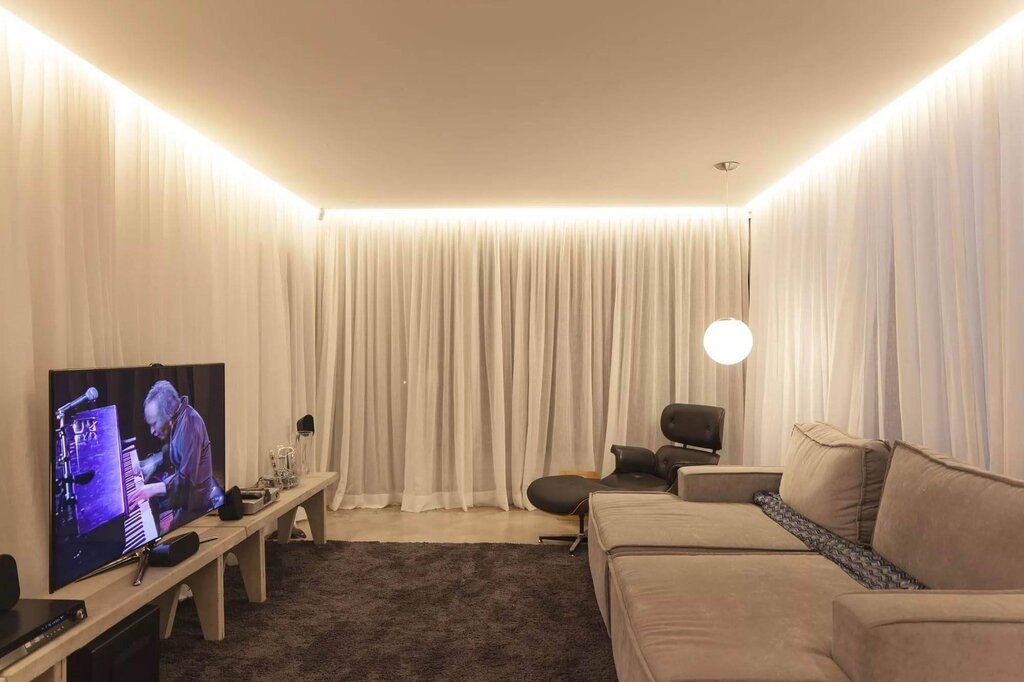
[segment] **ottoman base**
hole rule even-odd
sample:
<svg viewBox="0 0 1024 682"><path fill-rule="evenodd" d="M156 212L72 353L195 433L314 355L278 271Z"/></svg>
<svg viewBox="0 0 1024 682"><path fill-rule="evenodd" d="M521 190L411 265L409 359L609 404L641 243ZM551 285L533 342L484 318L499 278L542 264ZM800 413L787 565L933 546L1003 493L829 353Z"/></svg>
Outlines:
<svg viewBox="0 0 1024 682"><path fill-rule="evenodd" d="M579 547L586 542L586 516L588 512L588 500L591 492L612 489L600 482L574 475L547 476L536 480L527 488L527 496L533 505L546 512L563 515L573 514L579 517L579 532L575 535L550 535L540 536L540 543L546 540L570 542L570 554L574 555Z"/></svg>
<svg viewBox="0 0 1024 682"><path fill-rule="evenodd" d="M579 521L579 532L575 535L545 535L539 536L539 540L542 544L545 540L556 541L571 542L569 553L574 556L579 546L587 543L587 539L585 523L585 512L578 515Z"/></svg>

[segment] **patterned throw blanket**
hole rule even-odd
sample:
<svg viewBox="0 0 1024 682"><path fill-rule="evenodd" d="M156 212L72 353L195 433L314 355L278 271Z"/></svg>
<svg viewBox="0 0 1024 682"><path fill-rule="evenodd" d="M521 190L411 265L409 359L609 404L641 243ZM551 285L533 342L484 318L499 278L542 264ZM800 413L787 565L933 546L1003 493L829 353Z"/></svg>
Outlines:
<svg viewBox="0 0 1024 682"><path fill-rule="evenodd" d="M812 549L830 560L862 585L870 589L894 589L917 590L928 589L924 585L875 552L838 536L805 518L782 501L779 493L761 492L754 494L754 501L765 514Z"/></svg>

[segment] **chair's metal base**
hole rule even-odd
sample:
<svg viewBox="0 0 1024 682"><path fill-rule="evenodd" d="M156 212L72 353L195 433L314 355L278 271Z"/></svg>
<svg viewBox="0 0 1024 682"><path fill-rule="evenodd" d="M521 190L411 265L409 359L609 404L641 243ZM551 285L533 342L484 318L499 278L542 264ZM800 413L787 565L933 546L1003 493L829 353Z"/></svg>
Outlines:
<svg viewBox="0 0 1024 682"><path fill-rule="evenodd" d="M546 540L553 541L570 542L569 554L574 556L580 545L587 543L587 538L585 524L585 514L579 514L579 530L577 534L551 535L547 535L539 536L539 542L542 543Z"/></svg>

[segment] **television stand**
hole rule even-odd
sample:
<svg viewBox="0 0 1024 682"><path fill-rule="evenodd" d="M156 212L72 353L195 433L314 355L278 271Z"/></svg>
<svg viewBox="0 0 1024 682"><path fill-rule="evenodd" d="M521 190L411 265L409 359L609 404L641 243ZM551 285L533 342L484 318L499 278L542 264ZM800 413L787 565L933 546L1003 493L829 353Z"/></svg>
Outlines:
<svg viewBox="0 0 1024 682"><path fill-rule="evenodd" d="M195 528L202 540L199 551L176 566L166 568L151 564L146 573L144 582L137 588L130 584L137 571L137 566L128 564L138 558L132 554L116 568L73 583L49 594L45 586L24 594L26 598L79 599L86 602L89 617L26 657L0 670L0 682L64 682L67 678L66 657L86 645L104 632L148 603L157 603L160 608L160 623L162 636L169 635L183 586L190 587L204 640L217 641L224 638L224 554L246 539L243 529L221 527L217 528Z"/></svg>
<svg viewBox="0 0 1024 682"><path fill-rule="evenodd" d="M314 543L325 544L326 537L325 489L338 483L339 475L335 472L306 475L295 488L282 492L280 499L257 513L235 521L220 521L215 517L203 517L186 526L199 534L200 546L197 552L174 567L153 566L147 573L145 582L137 589L126 584L132 572L126 565L137 558L131 554L118 565L120 569L78 581L51 594L44 592L26 593L26 597L85 600L89 613L88 618L28 656L0 671L0 682L62 682L67 679L66 657L148 603L155 602L159 605L161 638L170 637L183 586L190 587L204 640L217 641L224 639L224 555L231 551L237 558L247 597L254 602L266 601L264 526L277 522L279 542L288 542L298 506L306 510Z"/></svg>

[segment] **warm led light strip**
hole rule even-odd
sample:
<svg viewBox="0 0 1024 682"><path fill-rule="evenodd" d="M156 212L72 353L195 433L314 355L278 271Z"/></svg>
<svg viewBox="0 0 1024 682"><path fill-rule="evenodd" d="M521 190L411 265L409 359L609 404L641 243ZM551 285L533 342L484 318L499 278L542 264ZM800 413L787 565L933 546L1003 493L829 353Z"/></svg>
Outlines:
<svg viewBox="0 0 1024 682"><path fill-rule="evenodd" d="M633 218L696 217L711 217L725 213L725 207L700 207L681 206L677 207L559 207L545 208L539 207L525 208L405 208L326 209L326 216L356 218L423 219L525 220L564 219ZM734 208L731 212L739 215L743 209Z"/></svg>
<svg viewBox="0 0 1024 682"><path fill-rule="evenodd" d="M1021 12L808 160L760 193L744 207L737 207L737 213L755 209L787 186L798 181L882 130L891 119L925 97L936 85L953 71L973 62L982 61L1007 37L1024 31L1024 12ZM35 42L43 48L55 52L109 87L116 100L122 99L141 108L190 143L205 149L220 163L252 177L282 193L311 211L317 211L311 204L155 105L5 9L0 6L0 27L20 36L27 43ZM372 218L520 219L626 217L709 216L725 211L724 207L681 207L490 208L421 208L403 209L381 208L353 209L326 209L326 215Z"/></svg>
<svg viewBox="0 0 1024 682"><path fill-rule="evenodd" d="M5 29L31 47L37 46L43 51L51 51L88 75L99 79L111 92L115 107L122 101L124 106L137 106L173 133L179 135L188 143L204 149L227 168L243 173L286 195L309 210L320 212L308 202L243 161L233 154L187 125L7 10L0 6L0 30ZM403 209L381 208L351 209L326 209L326 215L374 218L391 218L507 219L538 220L554 218L580 218L702 216L713 216L724 211L724 207L652 207L518 208L427 208Z"/></svg>
<svg viewBox="0 0 1024 682"><path fill-rule="evenodd" d="M66 59L73 67L82 71L87 76L95 77L111 91L113 107L137 107L173 134L181 137L183 142L200 149L209 154L215 163L223 165L226 170L240 174L281 193L310 211L318 210L297 195L243 161L227 150L199 133L51 38L47 36L4 8L0 7L0 31L5 31L25 43L30 49L37 48L43 53L50 52L62 59Z"/></svg>
<svg viewBox="0 0 1024 682"><path fill-rule="evenodd" d="M956 70L983 62L1008 38L1024 32L1024 12L1021 12L999 27L857 126L759 194L747 204L747 209L755 209L788 185L799 181L868 139L875 134L880 133L891 120L928 96L938 84Z"/></svg>

